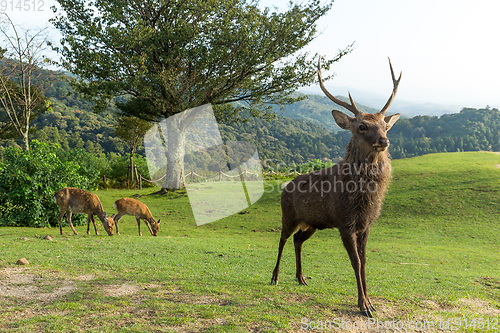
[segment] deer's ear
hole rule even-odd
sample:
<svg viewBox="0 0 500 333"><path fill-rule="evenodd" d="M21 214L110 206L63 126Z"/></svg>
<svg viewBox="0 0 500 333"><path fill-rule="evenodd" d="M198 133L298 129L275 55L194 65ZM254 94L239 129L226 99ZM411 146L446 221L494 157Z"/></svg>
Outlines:
<svg viewBox="0 0 500 333"><path fill-rule="evenodd" d="M355 119L337 110L333 110L332 113L333 116L338 126L343 129L350 130L351 130L351 121Z"/></svg>
<svg viewBox="0 0 500 333"><path fill-rule="evenodd" d="M388 131L399 118L400 117L400 113L389 116L386 116L384 119L387 124L387 129Z"/></svg>

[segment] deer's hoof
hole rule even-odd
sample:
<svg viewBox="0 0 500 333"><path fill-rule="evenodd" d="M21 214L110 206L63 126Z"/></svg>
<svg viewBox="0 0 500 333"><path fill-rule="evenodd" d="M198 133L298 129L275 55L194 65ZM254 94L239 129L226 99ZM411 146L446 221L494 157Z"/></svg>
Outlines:
<svg viewBox="0 0 500 333"><path fill-rule="evenodd" d="M298 281L300 285L308 286L307 282L306 282L304 277L300 277L299 279L298 277Z"/></svg>
<svg viewBox="0 0 500 333"><path fill-rule="evenodd" d="M369 318L373 318L373 316L370 310L366 310L368 311L361 311L361 313L362 315L367 317Z"/></svg>
<svg viewBox="0 0 500 333"><path fill-rule="evenodd" d="M278 280L271 280L271 285L278 285Z"/></svg>

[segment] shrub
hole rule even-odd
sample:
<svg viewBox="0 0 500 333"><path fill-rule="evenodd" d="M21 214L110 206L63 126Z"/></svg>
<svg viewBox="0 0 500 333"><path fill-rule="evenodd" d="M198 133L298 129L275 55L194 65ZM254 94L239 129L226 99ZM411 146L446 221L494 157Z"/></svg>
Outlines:
<svg viewBox="0 0 500 333"><path fill-rule="evenodd" d="M89 190L98 175L85 167L80 166L76 160L71 161L63 160L59 157L61 150L57 145L52 146L32 140L29 151L13 148L6 149L4 153L4 159L0 166L0 225L11 226L45 227L58 225L57 217L59 210L53 199L55 192L64 187L70 186ZM85 161L87 157L82 151L79 157L79 161ZM79 224L77 217L73 223Z"/></svg>

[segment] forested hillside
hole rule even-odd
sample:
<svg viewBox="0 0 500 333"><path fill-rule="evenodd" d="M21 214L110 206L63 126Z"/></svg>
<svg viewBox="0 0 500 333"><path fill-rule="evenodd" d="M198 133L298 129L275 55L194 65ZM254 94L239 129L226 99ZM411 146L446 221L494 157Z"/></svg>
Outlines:
<svg viewBox="0 0 500 333"><path fill-rule="evenodd" d="M310 95L308 99L290 106L286 106L284 112L278 111L278 116L272 121L252 119L246 123L230 125L220 125L223 140L252 141L258 148L261 160L267 160L267 165L301 163L316 159L326 158L335 160L342 157L351 134L346 131L339 131L331 115L332 104L322 96ZM421 116L398 120L389 133L392 157L396 159L438 152L473 151L483 150L490 151L500 151L500 112L496 109L466 109L458 113L439 117ZM111 108L104 114L91 113L92 104L71 93L71 87L64 81L56 81L46 90L52 104L52 110L40 115L33 123L35 129L30 138L45 142L59 144L66 152L73 148L81 148L100 158L115 161L128 153L127 146L113 135L116 122L115 109ZM0 147L0 155L6 146L16 145L15 141L3 141ZM371 109L360 105L358 107L366 112L375 112ZM145 151L141 146L137 152L142 155Z"/></svg>
<svg viewBox="0 0 500 333"><path fill-rule="evenodd" d="M444 152L469 151L500 151L500 110L487 108L483 109L464 108L460 113L452 114L447 114L440 117L420 116L408 119L400 119L393 127L390 131L391 147L391 153L394 158L401 158L417 156L431 153Z"/></svg>

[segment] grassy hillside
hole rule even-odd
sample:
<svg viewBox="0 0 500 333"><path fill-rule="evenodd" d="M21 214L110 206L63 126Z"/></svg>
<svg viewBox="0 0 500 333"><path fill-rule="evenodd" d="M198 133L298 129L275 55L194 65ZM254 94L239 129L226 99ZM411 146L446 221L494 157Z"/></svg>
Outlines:
<svg viewBox="0 0 500 333"><path fill-rule="evenodd" d="M58 229L1 228L0 233L0 331L25 332L105 332L109 331L132 332L300 332L304 324L328 320L346 324L360 323L356 302L356 285L353 272L336 230L319 231L303 245L304 275L312 277L308 287L299 286L296 281L292 240L285 247L278 287L269 284L277 253L280 222L279 183L271 182L266 185L266 195L245 212L196 228L187 196L173 193L162 197L147 195L154 190L102 190L97 192L107 212L111 213L114 200L126 196L139 195L139 199L148 204L154 216L162 219L159 237L151 237L142 224L143 237L137 236L137 226L133 217L125 216L120 223L121 236L107 237L101 225L101 236L85 236L85 227L76 227L80 234L74 237L66 226L64 236L58 236ZM424 332L457 330L470 332L497 331L500 326L499 224L500 202L500 155L483 152L438 154L393 161L393 178L380 218L373 227L368 244L368 284L372 300L377 308L376 317L381 324L399 320L404 326L427 322ZM31 262L28 268L17 267L14 263L23 256ZM42 240L46 234L55 237L53 241ZM374 329L336 331L385 331Z"/></svg>

